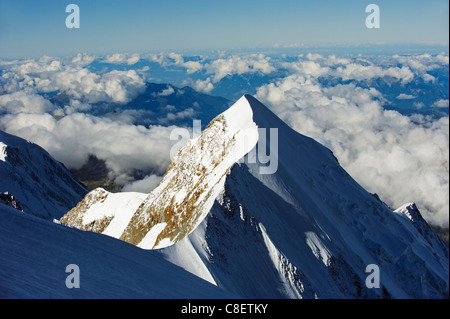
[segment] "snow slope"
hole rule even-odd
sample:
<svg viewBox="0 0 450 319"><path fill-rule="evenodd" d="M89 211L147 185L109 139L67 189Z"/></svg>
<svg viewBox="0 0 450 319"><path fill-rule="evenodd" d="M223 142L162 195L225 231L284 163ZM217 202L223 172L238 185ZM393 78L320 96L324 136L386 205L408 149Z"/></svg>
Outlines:
<svg viewBox="0 0 450 319"><path fill-rule="evenodd" d="M22 212L0 203L0 298L165 298L228 298L234 296L164 260L156 251L146 251L114 238L63 226ZM66 272L66 266L74 263L79 267L80 288L67 288L65 282L71 272Z"/></svg>
<svg viewBox="0 0 450 319"><path fill-rule="evenodd" d="M43 149L37 145L15 136L0 131L0 193L7 192L15 197L21 204L24 212L52 220L53 218L58 219L79 202L87 194L88 190L76 180L68 170L59 162L54 159Z"/></svg>

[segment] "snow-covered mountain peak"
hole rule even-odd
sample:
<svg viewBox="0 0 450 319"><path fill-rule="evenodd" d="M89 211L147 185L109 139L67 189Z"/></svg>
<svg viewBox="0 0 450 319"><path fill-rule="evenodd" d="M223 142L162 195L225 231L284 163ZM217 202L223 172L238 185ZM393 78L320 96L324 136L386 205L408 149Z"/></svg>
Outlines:
<svg viewBox="0 0 450 319"><path fill-rule="evenodd" d="M159 185L144 199L142 194L135 193L124 195L134 199L137 204L141 198L141 203L133 211L125 210L120 212L122 223L122 234L113 233L118 237L123 240L147 249L166 247L178 241L193 231L202 221L211 208L215 199L222 190L227 173L232 165L237 162L256 146L258 139L258 129L253 120L253 113L252 108L247 98L243 95L235 104L212 120L199 137L189 140L178 152L173 159ZM67 214L61 221L82 229L112 234L108 233L109 225L120 217L110 209L108 213L99 214L96 207L106 207L102 203L112 196L117 199L118 194L110 194L103 190L95 190L86 196L84 200ZM123 218L124 214L130 218Z"/></svg>
<svg viewBox="0 0 450 319"><path fill-rule="evenodd" d="M222 190L228 170L235 163L252 149L256 145L258 138L257 128L252 118L252 110L246 98L243 97L227 110L213 119L199 137L191 140L182 147L172 161L164 177L156 189L152 191L133 216L121 239L132 243L144 248L159 248L168 246L178 241L193 231L204 218L211 208L215 199Z"/></svg>
<svg viewBox="0 0 450 319"><path fill-rule="evenodd" d="M254 128L253 116L253 112L252 107L249 100L248 101L248 96L243 96L229 108L221 114L224 116L228 126L235 129L239 129Z"/></svg>
<svg viewBox="0 0 450 319"><path fill-rule="evenodd" d="M342 168L330 150L312 139L293 130L255 98L245 95L229 109L212 120L200 136L187 142L173 159L159 185L141 200L125 192L122 196L136 199L136 209L126 208L102 215L98 213L101 207L105 211L108 199L119 195L110 193L102 204L100 199L83 214L83 222L97 220L95 216L113 216L105 229L117 221L123 231L118 238L146 249L160 248L166 259L211 282L239 296L247 298L399 298L448 297L448 248L433 235L427 224L421 222L420 212L410 205L404 207L407 211L393 212L378 198L367 192ZM367 269L369 265L378 267L382 275L378 289L367 286Z"/></svg>

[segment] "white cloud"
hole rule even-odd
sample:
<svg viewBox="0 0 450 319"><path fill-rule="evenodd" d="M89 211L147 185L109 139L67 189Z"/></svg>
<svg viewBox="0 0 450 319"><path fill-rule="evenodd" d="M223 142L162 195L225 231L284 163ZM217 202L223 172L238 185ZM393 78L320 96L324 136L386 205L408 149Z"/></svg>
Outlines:
<svg viewBox="0 0 450 319"><path fill-rule="evenodd" d="M400 81L404 84L411 82L414 77L413 72L408 68L410 67L402 66L401 68L397 67L382 68L382 67L375 65L364 65L356 63L350 63L346 65L337 67L333 75L339 77L340 77L344 80L358 80L356 81L368 80L376 78L381 78L387 76L392 77Z"/></svg>
<svg viewBox="0 0 450 319"><path fill-rule="evenodd" d="M436 79L435 77L427 73L423 73L421 77L423 78L424 82L426 82L435 83Z"/></svg>
<svg viewBox="0 0 450 319"><path fill-rule="evenodd" d="M415 108L420 109L426 106L425 105L423 102L414 102L413 105Z"/></svg>
<svg viewBox="0 0 450 319"><path fill-rule="evenodd" d="M126 58L125 54L117 53L113 53L115 54L109 55L105 58L105 62L110 63L122 63L124 62Z"/></svg>
<svg viewBox="0 0 450 319"><path fill-rule="evenodd" d="M211 92L214 88L214 86L211 82L211 80L212 79L208 78L205 80L204 81L199 79L197 80L192 84L195 90L202 92L207 93Z"/></svg>
<svg viewBox="0 0 450 319"><path fill-rule="evenodd" d="M155 62L165 67L176 66L186 68L187 74L192 74L200 71L205 70L208 75L212 75L209 79L215 84L228 75L251 73L269 74L277 70L271 62L271 58L261 54L235 55L228 56L224 53L221 53L219 58L210 60L204 57L197 57L196 60L192 60L186 61L185 57L178 53L172 52L167 54L163 53L146 55L145 58L153 62Z"/></svg>
<svg viewBox="0 0 450 319"><path fill-rule="evenodd" d="M334 55L331 55L327 57L322 57L322 63L329 66L342 65L346 65L351 63L351 60L348 58L338 57Z"/></svg>
<svg viewBox="0 0 450 319"><path fill-rule="evenodd" d="M88 65L94 61L95 60L95 56L91 56L86 54L87 53L80 54L82 53L78 53L72 60L72 64L73 63L80 66L84 66Z"/></svg>
<svg viewBox="0 0 450 319"><path fill-rule="evenodd" d="M441 53L435 57L435 61L444 64L442 65L447 65L448 67L449 63L449 55L446 55L445 53Z"/></svg>
<svg viewBox="0 0 450 319"><path fill-rule="evenodd" d="M77 113L90 111L94 102L113 102L126 103L145 90L145 79L134 70L119 71L115 70L104 73L95 73L82 66L91 61L92 57L80 54L72 58L72 63L64 64L58 59L47 57L36 60L17 61L13 64L4 65L2 76L2 86L6 93L0 96L0 112L9 113L0 117L0 128L13 134L23 137L40 145L50 152L53 156L71 168L80 168L91 153L104 160L111 171L111 178L130 181L134 170L150 170L162 175L170 160L170 147L173 143L170 139L170 127L153 126L149 128L132 125L129 114L124 113L114 117L98 117ZM55 92L65 93L69 98L62 107L55 106L39 93ZM122 55L111 55L109 61L126 61ZM136 55L131 57L129 63L133 63L141 57ZM56 115L61 118L58 122L52 115ZM174 116L184 116L175 112Z"/></svg>
<svg viewBox="0 0 450 319"><path fill-rule="evenodd" d="M435 69L443 65L449 65L449 56L444 54L443 52L438 55L425 54L419 55L394 55L393 58L402 64L408 66L412 70L418 73L424 73L431 70Z"/></svg>
<svg viewBox="0 0 450 319"><path fill-rule="evenodd" d="M57 109L53 104L41 96L37 94L31 93L24 91L20 91L9 94L0 95L0 111L14 114L21 113L41 113L52 112Z"/></svg>
<svg viewBox="0 0 450 319"><path fill-rule="evenodd" d="M176 66L180 66L186 68L186 73L191 74L201 71L204 67L201 61L185 61L185 58L179 53L172 52L167 54L163 53L157 54L150 54L145 57L152 62L160 63L159 64L165 67Z"/></svg>
<svg viewBox="0 0 450 319"><path fill-rule="evenodd" d="M314 61L318 59L322 59L324 57L320 54L310 53L308 53L306 57L309 60Z"/></svg>
<svg viewBox="0 0 450 319"><path fill-rule="evenodd" d="M300 60L296 62L287 63L283 63L284 66L292 72L306 75L310 75L314 77L318 77L329 73L330 69L327 67L322 67L319 63L312 61L306 61ZM316 56L313 60L317 59L317 57Z"/></svg>
<svg viewBox="0 0 450 319"><path fill-rule="evenodd" d="M406 55L407 56L394 55L393 59L398 61L402 65L407 67L412 70L415 74L423 78L424 81L434 83L436 80L436 78L427 72L445 66L449 66L449 56L444 54L443 52L438 55L425 54L419 55L412 55L414 56Z"/></svg>
<svg viewBox="0 0 450 319"><path fill-rule="evenodd" d="M212 61L212 62L205 65L208 74L213 74L212 81L215 83L220 81L220 80L228 75L240 74L249 73L255 73L268 74L274 72L276 69L271 65L269 57L266 57L262 54L251 54L253 55L243 56L233 55L226 58L220 58Z"/></svg>
<svg viewBox="0 0 450 319"><path fill-rule="evenodd" d="M187 117L193 117L195 113L194 109L192 108L188 108L184 110L174 113L169 113L166 115L166 119L171 121L179 119L183 119Z"/></svg>
<svg viewBox="0 0 450 319"><path fill-rule="evenodd" d="M190 74L197 72L203 69L203 65L198 61L188 61L183 63L183 66L187 68L187 73Z"/></svg>
<svg viewBox="0 0 450 319"><path fill-rule="evenodd" d="M405 100L415 99L418 97L416 96L403 93L399 94L396 98L396 99Z"/></svg>
<svg viewBox="0 0 450 319"><path fill-rule="evenodd" d="M132 65L140 61L140 55L138 54L134 54L129 58L127 59L127 63L128 65Z"/></svg>
<svg viewBox="0 0 450 319"><path fill-rule="evenodd" d="M172 86L167 86L167 88L162 91L158 93L158 96L168 96L174 93L175 92Z"/></svg>
<svg viewBox="0 0 450 319"><path fill-rule="evenodd" d="M174 142L170 140L170 133L174 127L152 126L148 128L119 122L108 119L77 113L66 116L58 121L52 116L48 114L37 114L22 113L18 114L9 114L0 118L0 129L12 134L20 136L38 144L47 150L50 154L70 168L80 168L88 158L90 153L105 161L112 173L111 177L124 175L131 176L134 170L150 170L159 175L163 174L170 161L170 149Z"/></svg>
<svg viewBox="0 0 450 319"><path fill-rule="evenodd" d="M164 63L165 57L164 53L160 52L162 53L156 54L148 54L144 56L144 58L152 62L154 62L158 63L162 65Z"/></svg>
<svg viewBox="0 0 450 319"><path fill-rule="evenodd" d="M123 192L135 192L148 193L154 189L162 179L162 176L154 175L149 175L140 180L138 180L125 185L122 189Z"/></svg>
<svg viewBox="0 0 450 319"><path fill-rule="evenodd" d="M86 103L93 103L102 101L107 102L112 102L125 103L129 101L141 92L145 91L145 81L143 77L134 70L119 71L115 70L102 74L97 74L79 65L84 57L76 55L75 59L76 63L71 65L64 65L57 59L48 58L37 61L29 60L18 64L12 65L3 72L2 78L5 83L4 88L7 93L13 93L19 91L23 91L35 93L43 93L59 91L67 94L71 97Z"/></svg>
<svg viewBox="0 0 450 319"><path fill-rule="evenodd" d="M446 99L441 99L437 101L431 106L442 108L449 108L449 101L448 99L444 100Z"/></svg>
<svg viewBox="0 0 450 319"><path fill-rule="evenodd" d="M174 52L172 52L168 54L168 57L171 58L174 62L174 64L182 64L184 63L184 59L182 55Z"/></svg>
<svg viewBox="0 0 450 319"><path fill-rule="evenodd" d="M132 65L140 61L141 58L139 54L136 53L131 55L131 56L126 54L118 53L114 53L114 54L106 56L106 57L103 62L115 64L127 63L128 65Z"/></svg>
<svg viewBox="0 0 450 319"><path fill-rule="evenodd" d="M145 80L133 70L121 71L113 70L101 76L97 83L92 83L93 85L97 84L97 92L104 92L115 102L125 103L130 101L134 97L145 90ZM91 89L87 86L83 86L84 90L89 92L88 97L90 97ZM91 98L91 102L96 100L95 94L93 99Z"/></svg>
<svg viewBox="0 0 450 319"><path fill-rule="evenodd" d="M405 85L414 79L414 74L408 65L404 65L400 67L391 65L378 65L368 60L359 58L348 58L338 57L334 55L326 56L319 54L314 54L308 53L305 58L301 54L296 61L286 62L281 62L280 65L288 70L292 74L298 74L315 77L325 76L344 79L345 81L349 80L362 81L385 77L391 77ZM425 81L432 81L433 77L429 74L421 73Z"/></svg>

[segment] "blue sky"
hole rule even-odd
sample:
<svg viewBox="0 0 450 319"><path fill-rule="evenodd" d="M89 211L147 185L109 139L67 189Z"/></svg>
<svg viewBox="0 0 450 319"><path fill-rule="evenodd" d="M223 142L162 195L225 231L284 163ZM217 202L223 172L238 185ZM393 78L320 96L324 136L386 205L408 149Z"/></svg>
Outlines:
<svg viewBox="0 0 450 319"><path fill-rule="evenodd" d="M281 47L302 44L306 46L324 46L380 44L394 45L405 44L438 44L448 46L449 28L449 2L440 0L391 1L383 0L362 1L358 0L335 1L267 0L183 0L146 1L128 0L93 1L79 0L60 1L54 0L37 1L11 0L0 0L0 58L33 57L44 55L73 55L79 52L94 54L173 51L182 52L192 52L208 50L254 49L277 46ZM65 7L72 2L80 7L81 29L67 29L65 23L66 16ZM365 7L371 3L377 4L380 9L381 29L368 29L365 25L366 14Z"/></svg>

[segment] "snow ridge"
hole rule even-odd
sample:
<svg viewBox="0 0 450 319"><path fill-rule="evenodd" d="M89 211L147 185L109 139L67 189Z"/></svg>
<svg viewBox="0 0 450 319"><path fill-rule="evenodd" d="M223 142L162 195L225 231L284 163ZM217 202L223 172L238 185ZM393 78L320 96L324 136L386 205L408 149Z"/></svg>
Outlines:
<svg viewBox="0 0 450 319"><path fill-rule="evenodd" d="M234 105L211 121L200 137L190 140L181 148L173 159L159 185L147 196L138 193L116 194L111 194L101 189L95 190L88 194L85 199L63 217L60 221L79 228L103 233L116 237L145 249L155 249L169 246L175 243L193 231L202 221L211 208L215 199L222 190L228 172L231 166L244 156L256 145L258 138L257 126L253 121L253 112L246 97L242 97ZM128 207L119 206L121 201L120 197L135 204ZM116 225L114 232L110 231L112 223ZM112 204L108 204L111 197L115 198ZM121 222L116 221L120 218Z"/></svg>

